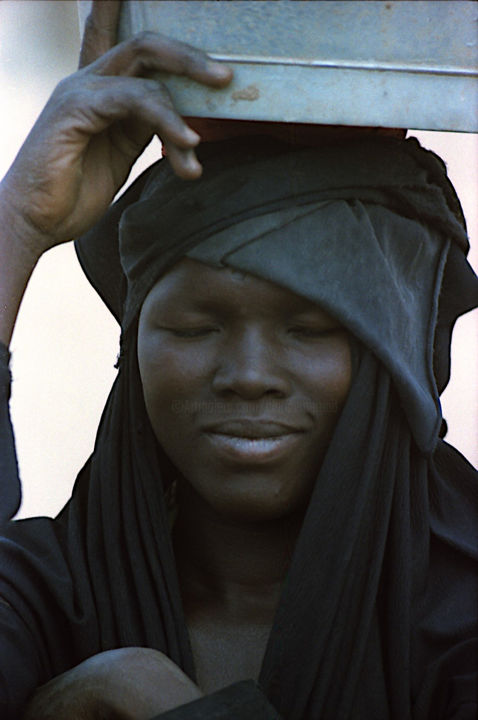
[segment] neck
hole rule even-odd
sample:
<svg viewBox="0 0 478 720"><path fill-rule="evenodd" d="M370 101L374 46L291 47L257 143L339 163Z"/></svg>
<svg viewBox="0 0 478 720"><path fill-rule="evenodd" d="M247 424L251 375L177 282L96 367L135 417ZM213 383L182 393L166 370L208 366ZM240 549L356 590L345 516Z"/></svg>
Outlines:
<svg viewBox="0 0 478 720"><path fill-rule="evenodd" d="M221 516L189 488L181 488L179 503L180 510L174 529L174 544L183 597L220 604L234 610L235 614L249 613L251 600L267 614L273 613L286 575L303 518L302 514L274 520L249 521Z"/></svg>

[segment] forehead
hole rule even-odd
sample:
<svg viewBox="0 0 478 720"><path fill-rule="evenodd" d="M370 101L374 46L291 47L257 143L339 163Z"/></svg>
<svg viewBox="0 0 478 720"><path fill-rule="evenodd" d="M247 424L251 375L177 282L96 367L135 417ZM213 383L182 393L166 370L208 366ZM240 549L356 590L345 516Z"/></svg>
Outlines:
<svg viewBox="0 0 478 720"><path fill-rule="evenodd" d="M323 315L327 315L317 304L287 289L269 281L231 267L215 267L191 258L183 258L167 273L158 280L144 301L143 310L169 305L176 307L191 305L207 308L214 305L225 307L230 305L238 308L248 306L262 308L273 308L286 309L296 312L313 312Z"/></svg>

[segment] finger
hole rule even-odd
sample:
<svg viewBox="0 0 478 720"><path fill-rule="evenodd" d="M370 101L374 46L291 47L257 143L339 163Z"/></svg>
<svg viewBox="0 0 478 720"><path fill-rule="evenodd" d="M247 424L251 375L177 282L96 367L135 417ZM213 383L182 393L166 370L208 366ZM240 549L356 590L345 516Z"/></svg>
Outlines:
<svg viewBox="0 0 478 720"><path fill-rule="evenodd" d="M175 145L164 142L165 154L175 174L185 180L194 180L199 178L202 174L202 167L197 158L193 149L185 150Z"/></svg>
<svg viewBox="0 0 478 720"><path fill-rule="evenodd" d="M152 79L123 77L102 77L77 74L60 82L42 115L45 119L41 126L49 127L52 121L64 127L71 127L72 131L93 135L100 133L114 121L126 118L136 119L140 122L145 122L166 139L185 148L192 147L198 144L200 137L185 122L174 108L169 93L164 85Z"/></svg>
<svg viewBox="0 0 478 720"><path fill-rule="evenodd" d="M226 86L232 79L232 70L226 65L211 58L203 51L176 40L157 33L146 32L135 36L114 47L111 51L94 62L88 70L103 75L125 75L134 76L143 75L152 71L166 72L178 75L184 75L198 82L214 87L220 88Z"/></svg>
<svg viewBox="0 0 478 720"><path fill-rule="evenodd" d="M128 104L132 115L131 121L122 124L126 131L117 145L126 154L137 155L140 146L144 146L146 134L150 138L152 134L157 134L161 139L167 157L175 174L184 179L191 180L199 178L202 173L202 168L193 150L200 140L200 136L186 124L182 117L176 112L169 94L165 86L152 80L141 80L141 91L138 79L134 79L135 89L135 95ZM109 101L109 107L113 110L116 94ZM144 92L147 87L149 92Z"/></svg>
<svg viewBox="0 0 478 720"><path fill-rule="evenodd" d="M121 7L121 0L93 0L91 12L86 20L85 29L80 54L79 67L81 68L91 63L108 51L116 44L117 38L117 32Z"/></svg>
<svg viewBox="0 0 478 720"><path fill-rule="evenodd" d="M120 131L116 132L115 125L112 129L115 147L124 154L136 158L155 133L161 137L164 151L175 173L185 179L197 179L202 173L202 168L193 150L200 140L200 136L186 124L181 116L175 111L166 88L160 85L153 91L156 95L155 102L150 97L151 108L141 107L144 101L143 90L137 100L137 108L132 117L122 121Z"/></svg>
<svg viewBox="0 0 478 720"><path fill-rule="evenodd" d="M175 173L181 178L190 180L198 178L202 173L202 168L193 150L200 140L200 136L186 124L182 117L176 112L167 89L161 84L151 81L144 81L143 87L149 87L148 98L145 102L145 91L141 90L130 104L132 115L132 119L123 123L124 133L118 135L117 147L127 154L138 156L139 148L145 147L145 139L149 140L153 134L157 134L161 139L165 153ZM113 97L110 102L115 102Z"/></svg>
<svg viewBox="0 0 478 720"><path fill-rule="evenodd" d="M182 177L189 178L199 177L201 169L192 149L200 142L200 136L190 128L175 110L168 92L164 85L152 79L122 77L108 77L83 75L82 82L67 80L63 81L59 103L53 103L56 116L60 115L60 121L69 147L78 142L75 138L91 137L109 129L117 151L126 156L136 156L151 136L156 133L167 148L173 170ZM46 117L44 125L51 133L51 124Z"/></svg>

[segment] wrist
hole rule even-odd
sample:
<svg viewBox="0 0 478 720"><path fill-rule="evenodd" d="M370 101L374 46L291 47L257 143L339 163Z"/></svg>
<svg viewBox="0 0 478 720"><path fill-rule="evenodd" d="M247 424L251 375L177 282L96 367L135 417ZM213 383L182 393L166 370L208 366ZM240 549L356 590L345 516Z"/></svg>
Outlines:
<svg viewBox="0 0 478 720"><path fill-rule="evenodd" d="M9 202L8 195L0 185L0 341L8 346L10 342L20 304L28 282L37 262L43 251L35 232Z"/></svg>
<svg viewBox="0 0 478 720"><path fill-rule="evenodd" d="M10 258L10 263L15 265L19 271L23 269L30 274L43 253L49 247L48 240L42 232L31 224L25 214L17 206L16 198L20 197L20 193L10 190L4 180L0 185L0 243L2 260L6 258Z"/></svg>

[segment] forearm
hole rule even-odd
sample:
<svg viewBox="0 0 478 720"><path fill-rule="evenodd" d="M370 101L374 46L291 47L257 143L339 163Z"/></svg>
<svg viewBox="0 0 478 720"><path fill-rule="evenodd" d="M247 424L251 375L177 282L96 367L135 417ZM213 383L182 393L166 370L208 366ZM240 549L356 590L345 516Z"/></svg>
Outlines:
<svg viewBox="0 0 478 720"><path fill-rule="evenodd" d="M0 341L9 346L19 308L30 277L39 258L39 254L31 249L33 245L26 240L32 234L24 219L13 210L4 187L0 183Z"/></svg>

